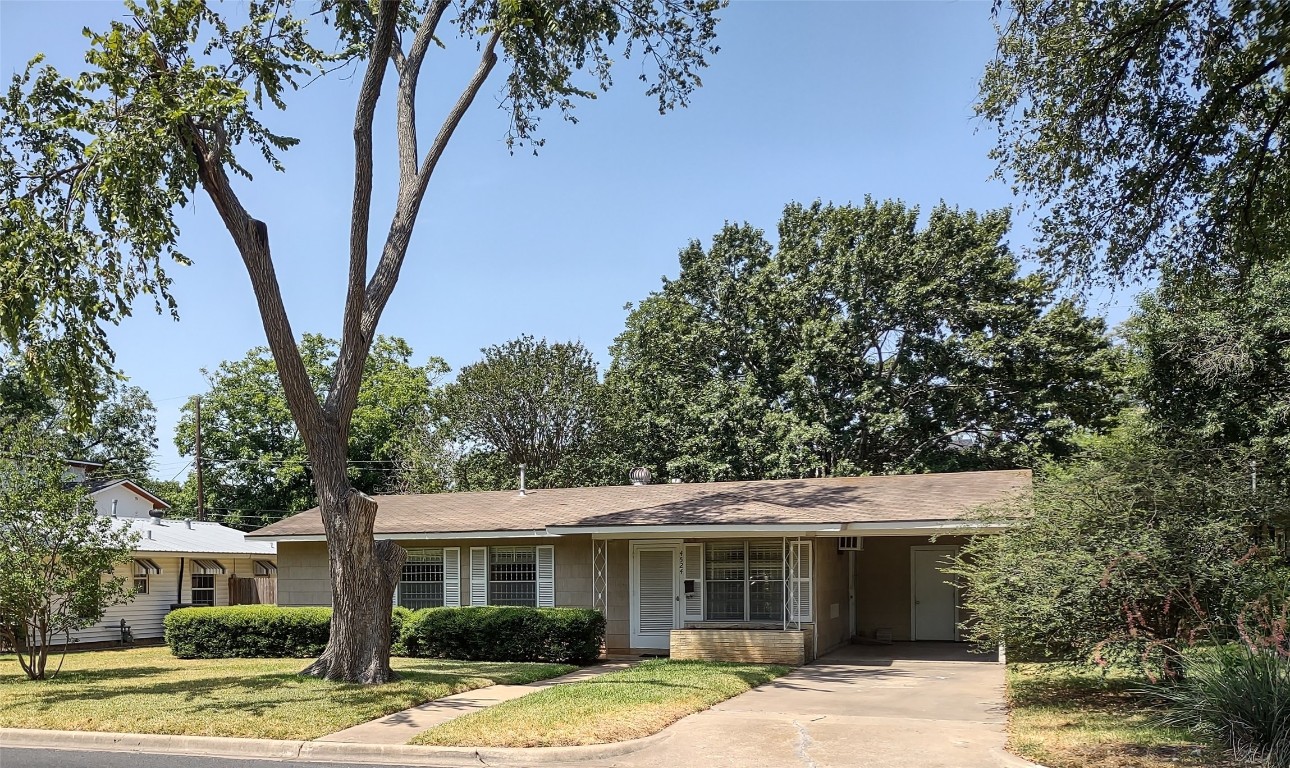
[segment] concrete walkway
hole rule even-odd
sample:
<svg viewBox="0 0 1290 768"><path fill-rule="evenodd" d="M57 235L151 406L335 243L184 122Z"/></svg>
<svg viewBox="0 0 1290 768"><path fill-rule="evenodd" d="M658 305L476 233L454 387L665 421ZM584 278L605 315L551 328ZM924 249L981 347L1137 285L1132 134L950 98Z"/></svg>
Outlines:
<svg viewBox="0 0 1290 768"><path fill-rule="evenodd" d="M499 703L526 695L548 687L586 680L603 674L632 666L636 662L618 661L587 667L565 675L526 685L495 685L451 695L322 737L315 741L355 743L378 745L402 745L421 732L431 727Z"/></svg>
<svg viewBox="0 0 1290 768"><path fill-rule="evenodd" d="M850 646L777 680L682 720L667 729L668 739L612 761L613 766L651 768L663 765L681 768L793 767L808 768L1000 768L1031 765L1004 752L1006 714L1003 704L1004 667L988 657L969 653L958 644L912 643L881 647Z"/></svg>

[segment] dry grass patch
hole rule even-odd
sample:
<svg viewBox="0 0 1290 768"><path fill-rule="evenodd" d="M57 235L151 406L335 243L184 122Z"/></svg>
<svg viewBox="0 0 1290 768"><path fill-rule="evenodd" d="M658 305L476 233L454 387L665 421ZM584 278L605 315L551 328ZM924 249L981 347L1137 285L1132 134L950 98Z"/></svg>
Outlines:
<svg viewBox="0 0 1290 768"><path fill-rule="evenodd" d="M608 673L586 681L555 686L480 711L429 729L411 740L412 744L508 747L561 746L609 743L652 735L685 716L695 713L789 672L786 666L655 660L624 670Z"/></svg>
<svg viewBox="0 0 1290 768"><path fill-rule="evenodd" d="M1045 664L1013 664L1008 667L1009 745L1012 752L1051 768L1211 768L1230 765L1222 750L1201 742L1185 729L1161 727L1153 722L1154 709L1136 692L1144 680L1123 672Z"/></svg>
<svg viewBox="0 0 1290 768"><path fill-rule="evenodd" d="M60 676L48 681L26 681L12 655L0 656L0 727L285 739L312 739L443 696L496 684L522 684L566 673L574 667L556 664L467 662L421 659L394 659L392 665L400 677L396 682L376 687L332 683L296 674L308 664L304 659L242 659L180 660L163 647L69 653Z"/></svg>

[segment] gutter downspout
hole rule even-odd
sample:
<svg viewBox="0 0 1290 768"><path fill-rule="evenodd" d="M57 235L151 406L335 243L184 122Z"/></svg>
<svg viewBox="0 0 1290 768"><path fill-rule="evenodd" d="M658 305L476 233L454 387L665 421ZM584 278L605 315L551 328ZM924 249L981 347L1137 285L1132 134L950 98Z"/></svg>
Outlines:
<svg viewBox="0 0 1290 768"><path fill-rule="evenodd" d="M178 573L177 587L176 604L182 604L182 592L183 578L186 558L180 557L180 565Z"/></svg>

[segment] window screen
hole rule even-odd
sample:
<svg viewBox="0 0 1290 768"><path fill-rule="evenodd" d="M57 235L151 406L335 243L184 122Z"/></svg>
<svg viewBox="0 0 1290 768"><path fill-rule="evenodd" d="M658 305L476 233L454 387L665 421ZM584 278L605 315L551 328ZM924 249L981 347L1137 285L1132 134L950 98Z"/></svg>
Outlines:
<svg viewBox="0 0 1290 768"><path fill-rule="evenodd" d="M745 544L741 542L712 542L706 546L705 581L706 612L708 620L743 620L745 616L745 589L746 583Z"/></svg>
<svg viewBox="0 0 1290 768"><path fill-rule="evenodd" d="M444 564L443 549L412 549L408 551L399 586L399 605L412 609L444 606Z"/></svg>
<svg viewBox="0 0 1290 768"><path fill-rule="evenodd" d="M215 606L215 577L211 574L193 574L191 585L191 601L194 606Z"/></svg>
<svg viewBox="0 0 1290 768"><path fill-rule="evenodd" d="M783 591L784 566L782 542L753 542L749 543L748 549L749 569L749 618L755 621L760 620L781 621L784 609Z"/></svg>
<svg viewBox="0 0 1290 768"><path fill-rule="evenodd" d="M785 617L785 554L783 541L771 539L734 542L709 542L704 547L704 591L705 597L704 616L707 620L728 621L782 621ZM810 621L810 542L797 542L789 545L798 547L800 552L799 573L793 574L793 581L800 594L798 616L789 620Z"/></svg>
<svg viewBox="0 0 1290 768"><path fill-rule="evenodd" d="M490 547L488 553L489 560L488 587L488 605L537 606L537 568L536 547L529 547Z"/></svg>

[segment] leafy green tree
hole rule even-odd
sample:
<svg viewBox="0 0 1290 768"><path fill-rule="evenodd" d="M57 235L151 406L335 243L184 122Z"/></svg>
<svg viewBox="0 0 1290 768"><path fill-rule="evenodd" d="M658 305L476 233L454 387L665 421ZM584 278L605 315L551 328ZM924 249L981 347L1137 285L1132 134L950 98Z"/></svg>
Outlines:
<svg viewBox="0 0 1290 768"><path fill-rule="evenodd" d="M291 413L309 456L329 546L334 605L328 648L306 673L335 680L378 684L389 680L390 603L406 554L398 545L372 538L377 504L351 486L347 463L350 428L371 343L400 274L426 189L452 136L494 69L503 61L502 107L510 115L509 147L542 143L537 131L540 113L553 107L570 120L577 100L609 87L615 49L642 57L640 76L662 112L686 104L714 47L719 0L580 0L557 4L488 0L378 0L329 0L307 7L308 24L290 0L254 1L220 13L201 0L127 3L131 17L102 32L89 32L88 71L73 80L34 60L5 93L0 119L0 249L25 256L0 262L0 338L35 362L39 378L57 383L84 421L95 395L86 382L113 363L104 328L128 315L140 294L154 299L158 311L176 311L164 265L188 260L177 248L178 212L202 192L212 201L246 268ZM234 175L249 180L256 155L272 170L282 170L280 155L298 141L268 127L265 106L285 109L288 92L304 81L351 65L360 71L354 122L354 178L345 299L332 389L319 399L292 333L274 266L270 227L244 206ZM427 146L419 140L418 81L432 48L454 44L478 53L478 61ZM398 150L393 212L383 238L372 236L373 138L380 96L392 70L394 108L379 113L392 118ZM447 87L447 77L435 77L435 89Z"/></svg>
<svg viewBox="0 0 1290 768"><path fill-rule="evenodd" d="M97 514L82 486L66 483L61 436L48 433L37 421L29 420L0 428L0 441L7 449L0 457L0 639L15 649L22 671L33 681L56 676L72 632L99 622L108 608L132 596L123 577L111 575L114 566L128 562L137 535ZM52 672L47 668L51 653L61 660Z"/></svg>
<svg viewBox="0 0 1290 768"><path fill-rule="evenodd" d="M561 487L596 484L599 478L600 380L593 357L580 342L550 343L526 335L482 350L483 359L461 369L455 381L445 387L436 405L441 433L459 443L460 455L455 462L454 487L460 490L507 489L518 487L518 465L526 465L526 481L533 487ZM625 469L617 475L625 479Z"/></svg>
<svg viewBox="0 0 1290 768"><path fill-rule="evenodd" d="M171 505L167 515L176 518L193 518L197 516L196 494L195 483L191 475L183 481L173 479L167 480L151 479L146 482L147 489L161 498Z"/></svg>
<svg viewBox="0 0 1290 768"><path fill-rule="evenodd" d="M303 440L292 418L272 354L266 347L256 347L240 360L225 362L206 374L210 387L202 396L202 438L205 501L211 518L241 527L258 527L315 505L314 472ZM350 431L347 473L352 487L365 493L382 493L391 486L397 447L403 435L428 419L434 387L448 369L440 358L431 358L423 367L412 364L413 349L401 338L378 336L368 357ZM339 343L316 334L305 334L298 345L313 388L320 398L334 385L333 378ZM183 406L174 441L182 455L193 456L195 448L195 405L191 402Z"/></svg>
<svg viewBox="0 0 1290 768"><path fill-rule="evenodd" d="M28 368L0 356L0 423L15 424L27 419L39 419L47 432L60 435L64 443L62 452L65 457L93 461L104 465L95 473L95 477L145 479L150 475L157 446L156 429L156 409L148 393L140 387L128 385L113 377L103 377L96 386L97 403L87 423L78 426L71 417L69 404L62 398L48 393L28 372Z"/></svg>
<svg viewBox="0 0 1290 768"><path fill-rule="evenodd" d="M1118 361L1100 319L1085 317L1072 302L1055 300L1051 283L1036 275L1024 276L1004 243L1009 223L1006 211L980 215L938 205L920 230L918 211L896 202L867 201L859 206L789 205L781 219L777 249L751 225L726 225L707 250L697 241L681 252L681 273L634 309L613 348L605 412L627 458L667 475L695 481L1009 467L1068 452L1075 431L1100 427L1116 407Z"/></svg>
<svg viewBox="0 0 1290 768"><path fill-rule="evenodd" d="M999 26L998 53L983 77L978 113L998 128L998 170L1041 211L1040 252L1054 264L1079 277L1112 284L1168 266L1181 271L1212 263L1245 264L1288 255L1290 214L1290 47L1285 4L1276 0L1221 1L1111 0L1083 4L1056 0L995 2L996 13L1006 13Z"/></svg>
<svg viewBox="0 0 1290 768"><path fill-rule="evenodd" d="M1010 524L1002 534L975 537L959 554L954 572L963 577L964 605L972 619L963 625L970 638L988 648L1003 642L1014 657L1135 662L1171 677L1179 673L1179 650L1192 644L1237 637L1237 618L1290 579L1285 561L1250 535L1273 515L1285 513L1285 489L1252 488L1242 454L1199 451L1189 442L1155 440L1151 425L1136 413L1128 412L1123 425L1107 435L1090 439L1084 451L1067 462L1047 464L1038 476L1030 502L985 512L985 518Z"/></svg>
<svg viewBox="0 0 1290 768"><path fill-rule="evenodd" d="M1153 424L1165 439L1181 439L1217 451L1246 450L1263 482L1282 483L1290 476L1290 301L1290 261L1257 265L1244 275L1221 271L1165 276L1157 290L1140 298L1139 308L1122 331L1134 352L1133 389L1147 409Z"/></svg>

